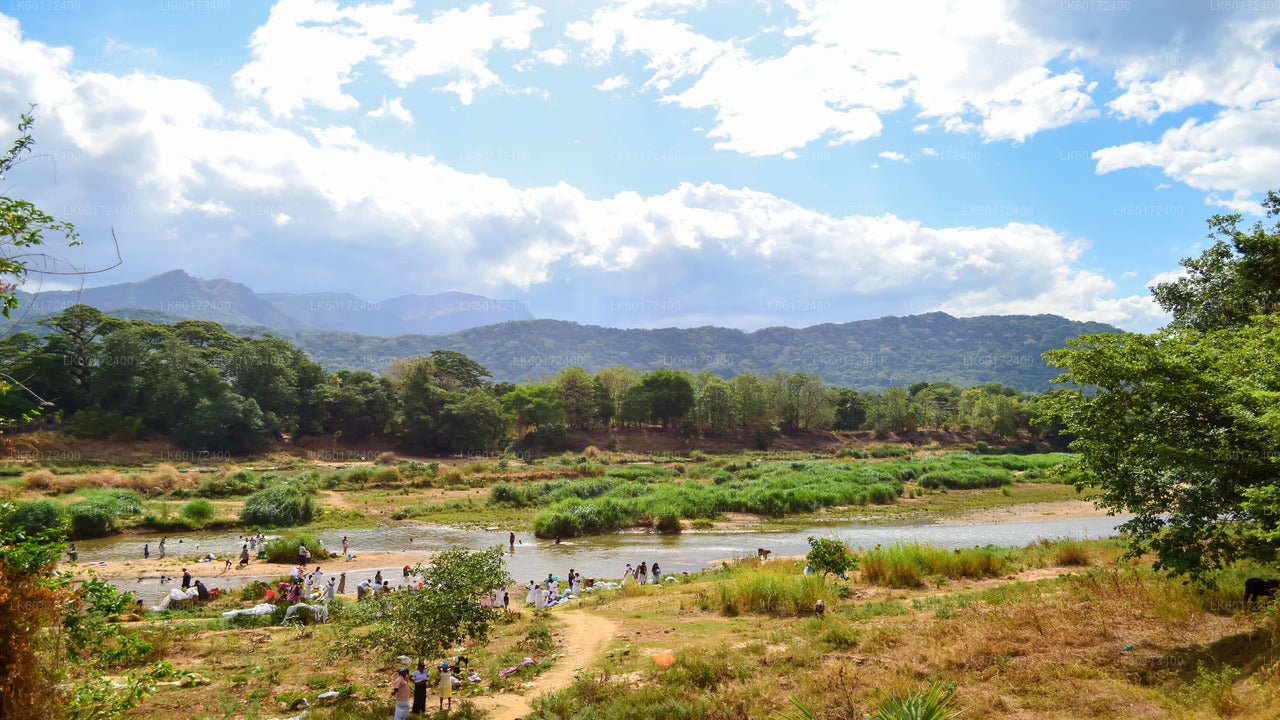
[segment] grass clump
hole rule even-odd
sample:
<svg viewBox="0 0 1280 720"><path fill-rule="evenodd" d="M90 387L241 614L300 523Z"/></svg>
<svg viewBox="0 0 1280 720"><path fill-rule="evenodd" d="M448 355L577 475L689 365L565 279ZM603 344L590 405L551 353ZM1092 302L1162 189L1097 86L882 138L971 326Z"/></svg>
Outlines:
<svg viewBox="0 0 1280 720"><path fill-rule="evenodd" d="M263 547L263 552L268 562L284 564L296 564L298 560L298 549L300 545L305 545L311 555L311 561L319 561L326 560L332 557L315 537L302 533L292 533L269 540Z"/></svg>
<svg viewBox="0 0 1280 720"><path fill-rule="evenodd" d="M287 527L305 524L311 521L317 512L310 495L296 488L280 485L257 492L247 498L242 511L242 519L246 525L262 527Z"/></svg>
<svg viewBox="0 0 1280 720"><path fill-rule="evenodd" d="M990 547L950 551L933 546L916 543L900 543L866 551L859 560L862 578L869 583L897 587L918 587L923 585L925 577L938 576L954 579L963 577L978 578L1000 575L1008 565L1008 559L1000 550Z"/></svg>
<svg viewBox="0 0 1280 720"><path fill-rule="evenodd" d="M752 613L782 616L800 616L813 614L816 603L820 598L827 604L833 604L837 597L835 589L820 577L802 575L788 562L775 562L761 565L743 564L730 567L727 571L728 577L717 583L713 596L709 596L704 609L717 609L721 614L731 617L746 613ZM714 597L714 606L709 600Z"/></svg>
<svg viewBox="0 0 1280 720"><path fill-rule="evenodd" d="M940 489L944 488L957 490L1000 487L1012 483L1012 473L1008 470L1002 468L986 467L927 472L919 478L919 485L926 489Z"/></svg>

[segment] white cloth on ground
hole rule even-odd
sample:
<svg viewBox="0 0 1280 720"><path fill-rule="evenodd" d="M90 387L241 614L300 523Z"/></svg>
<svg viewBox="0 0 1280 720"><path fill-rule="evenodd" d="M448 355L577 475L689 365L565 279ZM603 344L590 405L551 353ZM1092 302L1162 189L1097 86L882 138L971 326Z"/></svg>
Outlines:
<svg viewBox="0 0 1280 720"><path fill-rule="evenodd" d="M168 609L171 603L181 602L195 598L199 595L196 587L192 587L185 592L179 589L171 589L168 594L162 598L158 605L150 608L152 612L160 612Z"/></svg>
<svg viewBox="0 0 1280 720"><path fill-rule="evenodd" d="M245 609L238 609L229 611L222 613L222 617L229 618L239 615L264 615L272 613L276 605L268 603L261 603L251 608Z"/></svg>

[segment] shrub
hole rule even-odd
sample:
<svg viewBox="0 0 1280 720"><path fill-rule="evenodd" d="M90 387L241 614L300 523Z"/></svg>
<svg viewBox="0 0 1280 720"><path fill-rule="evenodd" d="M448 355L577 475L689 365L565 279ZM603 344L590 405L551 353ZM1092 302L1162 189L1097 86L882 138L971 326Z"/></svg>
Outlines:
<svg viewBox="0 0 1280 720"><path fill-rule="evenodd" d="M195 492L196 496L208 498L216 498L248 495L264 488L265 480L246 470L240 470L227 475L210 478L202 482Z"/></svg>
<svg viewBox="0 0 1280 720"><path fill-rule="evenodd" d="M213 519L216 514L216 510L211 501L205 498L196 498L185 503L180 510L180 515L198 526L204 524Z"/></svg>
<svg viewBox="0 0 1280 720"><path fill-rule="evenodd" d="M110 533L115 527L116 515L108 504L91 501L84 501L70 505L67 509L72 537L77 539L101 537Z"/></svg>
<svg viewBox="0 0 1280 720"><path fill-rule="evenodd" d="M47 500L32 501L16 503L13 508L3 519L3 526L16 531L20 529L31 536L47 530L53 530L63 527L65 521L60 507L54 502Z"/></svg>
<svg viewBox="0 0 1280 720"><path fill-rule="evenodd" d="M895 694L881 704L872 716L872 720L951 720L960 716L966 710L955 708L953 701L953 691L943 685L935 684L927 691L914 691L906 695Z"/></svg>
<svg viewBox="0 0 1280 720"><path fill-rule="evenodd" d="M310 553L312 561L319 561L328 559L332 556L324 549L316 538L307 534L292 533L269 540L263 547L267 562L286 564L295 564L298 559L298 545L305 545Z"/></svg>
<svg viewBox="0 0 1280 720"><path fill-rule="evenodd" d="M264 527L286 527L304 524L311 521L316 513L311 497L307 494L297 489L285 486L276 486L255 493L246 499L242 514L243 521L248 525Z"/></svg>
<svg viewBox="0 0 1280 720"><path fill-rule="evenodd" d="M379 454L377 462L382 465L394 465L396 462L396 456L394 452L387 451Z"/></svg>

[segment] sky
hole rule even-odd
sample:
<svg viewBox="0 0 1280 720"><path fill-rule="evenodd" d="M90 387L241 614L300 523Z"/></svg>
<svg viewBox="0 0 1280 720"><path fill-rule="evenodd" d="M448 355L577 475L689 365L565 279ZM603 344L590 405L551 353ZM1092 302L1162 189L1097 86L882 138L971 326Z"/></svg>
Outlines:
<svg viewBox="0 0 1280 720"><path fill-rule="evenodd" d="M1179 260L1205 249L1207 217L1238 212L1254 223L1267 190L1280 187L1280 0L1123 0L844 2L825 0L638 0L592 4L560 0L477 3L188 0L133 2L6 0L0 7L0 116L11 142L18 114L34 103L36 152L0 182L0 192L28 199L78 228L84 246L60 251L73 266L92 271L115 263L114 230L123 263L85 279L88 286L138 280L178 267L203 278L229 278L261 292L348 292L369 300L453 290L518 301L535 316L619 327L807 325L938 311L960 316L1052 313L1146 332L1167 322L1146 288L1177 276ZM25 290L66 288L74 277L32 277Z"/></svg>

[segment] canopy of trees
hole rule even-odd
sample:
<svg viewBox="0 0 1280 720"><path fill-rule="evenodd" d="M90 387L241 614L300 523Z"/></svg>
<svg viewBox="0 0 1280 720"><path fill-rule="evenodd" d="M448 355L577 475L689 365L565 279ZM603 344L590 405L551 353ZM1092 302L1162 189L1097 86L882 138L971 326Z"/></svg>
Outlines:
<svg viewBox="0 0 1280 720"><path fill-rule="evenodd" d="M1045 357L1066 370L1061 379L1081 387L1047 397L1047 418L1072 433L1087 483L1103 488L1101 503L1115 511L1137 515L1124 527L1132 533L1132 553L1156 552L1159 567L1201 582L1212 582L1212 571L1243 557L1274 561L1280 548L1280 452L1280 362L1280 225L1240 229L1240 215L1216 216L1208 223L1218 241L1198 258L1184 260L1185 277L1153 288L1157 301L1174 316L1168 327L1156 333L1085 335ZM1280 214L1280 198L1272 191L1266 203L1270 218Z"/></svg>

